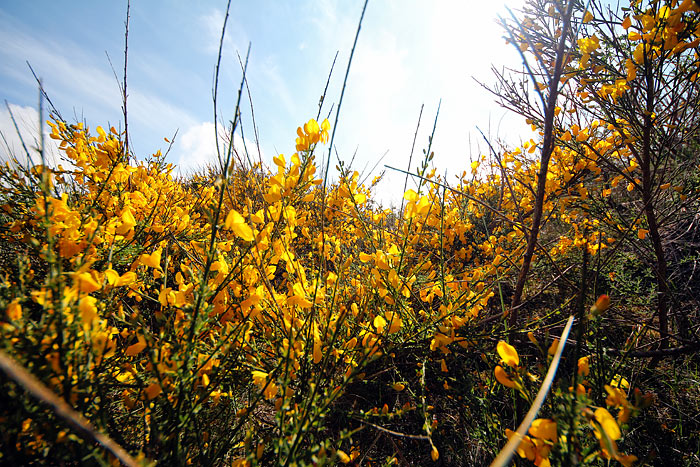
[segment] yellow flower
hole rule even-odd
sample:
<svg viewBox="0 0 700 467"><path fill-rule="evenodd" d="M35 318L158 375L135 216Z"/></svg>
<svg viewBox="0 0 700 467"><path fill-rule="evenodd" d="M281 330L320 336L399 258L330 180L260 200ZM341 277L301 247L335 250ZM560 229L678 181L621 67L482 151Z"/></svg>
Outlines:
<svg viewBox="0 0 700 467"><path fill-rule="evenodd" d="M131 231L136 224L136 221L129 207L126 207L121 216L122 225L116 230L116 234L123 235Z"/></svg>
<svg viewBox="0 0 700 467"><path fill-rule="evenodd" d="M314 145L320 141L324 143L328 141L328 133L330 129L330 124L326 118L323 122L320 127L314 119L312 119L305 123L302 130L301 126L297 129L296 150L299 151L307 151Z"/></svg>
<svg viewBox="0 0 700 467"><path fill-rule="evenodd" d="M433 461L437 461L439 458L439 453L438 449L434 446L432 446L431 453L431 457Z"/></svg>
<svg viewBox="0 0 700 467"><path fill-rule="evenodd" d="M317 339L315 339L313 349L313 360L315 364L318 364L322 359L322 349L320 341Z"/></svg>
<svg viewBox="0 0 700 467"><path fill-rule="evenodd" d="M98 354L106 353L105 357L113 354L117 343L110 339L110 333L105 331L98 331L92 333L91 337L92 347L93 351Z"/></svg>
<svg viewBox="0 0 700 467"><path fill-rule="evenodd" d="M531 438L525 435L518 446L516 451L521 458L526 458L531 461L534 461L536 456L535 446ZM507 428L505 432L508 439L510 440L517 433Z"/></svg>
<svg viewBox="0 0 700 467"><path fill-rule="evenodd" d="M582 54L589 55L594 52L598 49L600 45L598 37L594 35L589 38L583 38L578 40L578 44Z"/></svg>
<svg viewBox="0 0 700 467"><path fill-rule="evenodd" d="M373 325L376 329L378 333L383 333L384 330L387 324L386 320L380 315L379 315L375 317L373 321Z"/></svg>
<svg viewBox="0 0 700 467"><path fill-rule="evenodd" d="M18 321L22 316L22 310L21 306L18 302L18 300L14 300L14 301L10 303L7 307L5 311L7 316L9 320L14 321Z"/></svg>
<svg viewBox="0 0 700 467"><path fill-rule="evenodd" d="M344 464L347 464L352 461L351 460L349 456L343 451L341 450L337 450L336 452L336 456L337 454L339 460Z"/></svg>
<svg viewBox="0 0 700 467"><path fill-rule="evenodd" d="M160 385L156 382L153 382L145 389L145 393L148 400L149 400L153 399L162 393L162 389Z"/></svg>
<svg viewBox="0 0 700 467"><path fill-rule="evenodd" d="M79 309L82 321L87 324L91 324L98 317L96 304L97 300L96 298L89 296L85 296L80 300L79 305Z"/></svg>
<svg viewBox="0 0 700 467"><path fill-rule="evenodd" d="M577 367L578 369L578 374L582 376L588 376L590 372L589 361L589 357L588 356L579 358Z"/></svg>
<svg viewBox="0 0 700 467"><path fill-rule="evenodd" d="M267 378L268 374L262 371L257 370L253 370L251 373L253 381L253 383L260 387L264 387L267 380Z"/></svg>
<svg viewBox="0 0 700 467"><path fill-rule="evenodd" d="M265 372L257 370L253 370L251 373L254 385L255 383L260 389L264 389L263 395L268 399L272 399L276 396L277 392L277 387L271 380L268 384L268 379L269 375Z"/></svg>
<svg viewBox="0 0 700 467"><path fill-rule="evenodd" d="M136 281L137 277L135 272L131 271L128 271L122 275L115 281L113 285L116 287L132 285L131 284Z"/></svg>
<svg viewBox="0 0 700 467"><path fill-rule="evenodd" d="M501 365L497 365L494 370L495 376L498 382L509 388L516 388L516 383L511 379L509 377Z"/></svg>
<svg viewBox="0 0 700 467"><path fill-rule="evenodd" d="M528 431L534 437L551 441L556 443L557 437L557 424L554 420L548 419L537 419L533 421L533 422Z"/></svg>
<svg viewBox="0 0 700 467"><path fill-rule="evenodd" d="M292 305L296 305L302 308L309 308L314 304L306 298L306 293L302 284L298 282L293 285L292 290L293 294L287 298L287 304Z"/></svg>
<svg viewBox="0 0 700 467"><path fill-rule="evenodd" d="M441 371L445 373L449 372L448 371L448 367L447 367L445 359L441 359Z"/></svg>
<svg viewBox="0 0 700 467"><path fill-rule="evenodd" d="M593 317L597 317L609 308L610 304L610 297L605 294L601 294L597 300L594 305L591 306L590 312Z"/></svg>
<svg viewBox="0 0 700 467"><path fill-rule="evenodd" d="M480 162L478 161L473 161L471 164L471 170L472 174L476 175Z"/></svg>
<svg viewBox="0 0 700 467"><path fill-rule="evenodd" d="M162 248L159 248L151 254L145 254L145 253L140 256L139 261L142 264L155 269L161 269L161 264Z"/></svg>
<svg viewBox="0 0 700 467"><path fill-rule="evenodd" d="M255 237L251 228L246 222L242 215L235 210L233 208L228 214L225 221L225 228L228 230L232 230L237 236L245 241L253 241Z"/></svg>
<svg viewBox="0 0 700 467"><path fill-rule="evenodd" d="M621 436L620 430L614 418L606 408L597 408L594 413L595 418L603 432L601 432L597 424L594 424L595 435L599 440L603 438L603 434L609 439L613 441L619 440Z"/></svg>
<svg viewBox="0 0 700 467"><path fill-rule="evenodd" d="M497 344L497 351L503 362L507 365L513 367L517 367L519 364L519 357L517 352L515 348L509 344L502 340Z"/></svg>
<svg viewBox="0 0 700 467"><path fill-rule="evenodd" d="M134 356L138 354L146 348L147 344L144 337L142 335L138 335L138 341L128 347L125 352L125 356Z"/></svg>
<svg viewBox="0 0 700 467"><path fill-rule="evenodd" d="M101 289L101 286L89 272L82 272L74 275L73 282L74 280L74 285L80 292L88 294L100 289Z"/></svg>
<svg viewBox="0 0 700 467"><path fill-rule="evenodd" d="M388 321L389 325L389 333L392 334L398 332L401 328L403 323L398 313L392 312L386 312L385 315ZM394 271L392 268L392 272Z"/></svg>

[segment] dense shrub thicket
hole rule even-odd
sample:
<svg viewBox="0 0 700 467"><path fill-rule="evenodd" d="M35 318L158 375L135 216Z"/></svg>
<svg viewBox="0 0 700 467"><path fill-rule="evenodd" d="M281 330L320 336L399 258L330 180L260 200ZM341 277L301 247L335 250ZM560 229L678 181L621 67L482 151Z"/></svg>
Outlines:
<svg viewBox="0 0 700 467"><path fill-rule="evenodd" d="M519 22L504 24L509 38L523 53L525 73L499 76L492 92L531 123L534 137L517 148L494 148L450 184L432 171L430 143L400 210L384 209L372 199L376 182L365 186L356 172L340 163L335 183L326 184L318 174L315 153L328 142L330 123L310 120L297 130L296 154L275 157L271 169L245 162L230 151L222 166L180 179L159 153L138 163L125 146L125 134L54 119L48 123L65 157L62 166L7 164L0 168L0 349L103 433L141 463L231 465L416 464L475 465L491 462L532 404L560 344L558 338L570 314L576 318L548 398L516 450L523 465L633 463L679 465L700 462L700 391L698 387L698 257L700 194L698 91L700 8L692 1L634 1L615 12L597 3L532 0ZM19 381L15 371L5 370L0 379L0 459L4 463L116 462L116 458Z"/></svg>

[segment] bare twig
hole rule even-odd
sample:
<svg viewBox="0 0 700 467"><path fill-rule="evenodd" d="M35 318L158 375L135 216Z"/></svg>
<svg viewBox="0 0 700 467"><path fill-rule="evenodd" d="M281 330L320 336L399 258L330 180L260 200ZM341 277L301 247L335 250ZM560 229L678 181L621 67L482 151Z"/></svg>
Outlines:
<svg viewBox="0 0 700 467"><path fill-rule="evenodd" d="M0 369L8 376L34 397L52 409L54 413L64 420L77 434L87 441L96 442L102 446L120 461L124 466L135 467L139 465L122 447L106 435L98 431L78 412L72 408L24 368L0 350Z"/></svg>
<svg viewBox="0 0 700 467"><path fill-rule="evenodd" d="M556 54L556 61L553 75L549 83L549 93L544 111L545 116L544 135L542 151L540 162L540 170L538 174L537 191L531 231L528 236L528 245L523 260L523 265L518 278L511 303L511 313L509 319L509 323L511 327L516 324L518 315L517 307L520 303L536 246L542 217L545 193L546 178L550 159L554 149L554 125L555 110L559 88L559 81L563 70L567 36L568 36L574 1L569 1L564 18L564 23Z"/></svg>
<svg viewBox="0 0 700 467"><path fill-rule="evenodd" d="M411 151L409 157L408 166L406 171L404 183L403 192L404 193L406 192L412 159L414 151L418 132L420 125L422 114L424 107L423 103L420 110L416 128L414 135ZM403 219L404 199L402 195L402 197L399 218L399 223Z"/></svg>
<svg viewBox="0 0 700 467"><path fill-rule="evenodd" d="M365 421L361 419L352 417L353 419L361 423L372 427L378 430L391 435L394 436L411 439L426 440L431 439L426 435L415 435L398 432L388 429L370 422Z"/></svg>
<svg viewBox="0 0 700 467"><path fill-rule="evenodd" d="M123 94L123 105L122 107L124 119L124 140L125 144L124 153L127 158L129 154L129 136L128 129L127 106L127 70L128 48L129 25L130 15L130 1L127 0L127 8L125 24L125 34L124 57L124 66L122 90Z"/></svg>

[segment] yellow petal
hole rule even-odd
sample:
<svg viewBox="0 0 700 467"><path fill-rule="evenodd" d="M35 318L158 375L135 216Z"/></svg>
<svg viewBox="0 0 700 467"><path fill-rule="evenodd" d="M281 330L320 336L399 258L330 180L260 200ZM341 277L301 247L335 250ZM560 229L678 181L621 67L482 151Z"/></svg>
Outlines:
<svg viewBox="0 0 700 467"><path fill-rule="evenodd" d="M550 419L535 419L527 432L531 435L537 438L549 440L555 442L557 439L557 426L556 422Z"/></svg>
<svg viewBox="0 0 700 467"><path fill-rule="evenodd" d="M87 324L91 324L97 317L97 310L96 305L97 299L90 296L86 296L80 300L79 305L79 309L82 321Z"/></svg>
<svg viewBox="0 0 700 467"><path fill-rule="evenodd" d="M104 273L106 277L108 282L110 285L114 285L117 281L119 277L119 274L114 270L110 268L108 268Z"/></svg>
<svg viewBox="0 0 700 467"><path fill-rule="evenodd" d="M505 364L512 367L515 367L519 365L519 357L517 352L515 348L506 342L501 340L497 345L497 351L499 355Z"/></svg>
<svg viewBox="0 0 700 467"><path fill-rule="evenodd" d="M382 333L384 330L387 323L385 319L380 315L379 315L374 318L373 323L373 324L376 329L378 333Z"/></svg>
<svg viewBox="0 0 700 467"><path fill-rule="evenodd" d="M152 268L157 269L161 269L161 265L160 265L162 253L162 248L159 248L151 254L142 254L140 258L140 262L145 265Z"/></svg>
<svg viewBox="0 0 700 467"><path fill-rule="evenodd" d="M588 356L579 358L577 367L577 371L579 375L584 376L588 376L590 372L589 361L589 357Z"/></svg>
<svg viewBox="0 0 700 467"><path fill-rule="evenodd" d="M162 393L162 389L160 385L156 382L149 384L149 385L145 390L146 395L148 399L149 400L153 399Z"/></svg>
<svg viewBox="0 0 700 467"><path fill-rule="evenodd" d="M14 321L21 319L22 315L22 309L20 305L16 299L8 305L5 311L7 316L9 320Z"/></svg>
<svg viewBox="0 0 700 467"><path fill-rule="evenodd" d="M365 194L363 193L359 193L354 195L354 200L355 204L360 205L364 204L366 202L367 198Z"/></svg>
<svg viewBox="0 0 700 467"><path fill-rule="evenodd" d="M235 210L232 209L228 214L225 221L225 228L234 232L237 236L245 241L253 241L255 237L251 228L246 222L242 215Z"/></svg>
<svg viewBox="0 0 700 467"><path fill-rule="evenodd" d="M130 285L131 284L136 281L137 277L136 273L132 271L128 271L118 278L118 279L114 285L117 287Z"/></svg>
<svg viewBox="0 0 700 467"><path fill-rule="evenodd" d="M344 464L348 464L351 460L349 456L343 451L341 450L337 450L336 452L336 456L337 454L339 460Z"/></svg>
<svg viewBox="0 0 700 467"><path fill-rule="evenodd" d="M125 354L128 356L134 356L138 354L145 349L147 345L145 340L142 336L138 336L138 342L131 345L126 349Z"/></svg>
<svg viewBox="0 0 700 467"><path fill-rule="evenodd" d="M403 198L410 202L413 201L415 201L417 198L417 194L414 190L410 189L406 191Z"/></svg>
<svg viewBox="0 0 700 467"><path fill-rule="evenodd" d="M496 366L494 371L497 381L509 388L514 388L516 385L514 381L510 379L504 369L500 365Z"/></svg>
<svg viewBox="0 0 700 467"><path fill-rule="evenodd" d="M265 385L267 380L268 374L262 371L257 370L253 370L251 373L253 381L253 383L257 385L258 387L262 389Z"/></svg>
<svg viewBox="0 0 700 467"><path fill-rule="evenodd" d="M273 157L273 162L279 167L283 168L287 165L286 164L285 158L283 154L281 154L277 157Z"/></svg>
<svg viewBox="0 0 700 467"><path fill-rule="evenodd" d="M314 344L313 353L313 360L315 364L317 364L321 361L322 357L322 352L320 342L316 341Z"/></svg>
<svg viewBox="0 0 700 467"><path fill-rule="evenodd" d="M402 325L403 324L401 318L395 313L390 316L389 327L389 333L392 334L397 332L401 329Z"/></svg>
<svg viewBox="0 0 700 467"><path fill-rule="evenodd" d="M74 278L74 284L80 292L86 293L88 294L100 289L101 287L89 272L82 272L84 273L77 274Z"/></svg>
<svg viewBox="0 0 700 467"><path fill-rule="evenodd" d="M610 307L610 298L607 294L602 294L597 300L594 305L591 306L590 311L594 317L599 315L605 311Z"/></svg>
<svg viewBox="0 0 700 467"><path fill-rule="evenodd" d="M277 386L272 382L270 382L264 391L264 396L268 399L273 399L277 394Z"/></svg>
<svg viewBox="0 0 700 467"><path fill-rule="evenodd" d="M620 440L621 435L620 430L613 416L609 413L607 409L603 408L596 409L594 414L596 419L600 424L608 438L614 441ZM596 434L600 440L600 434L596 428Z"/></svg>
<svg viewBox="0 0 700 467"><path fill-rule="evenodd" d="M121 235L123 235L127 233L136 225L136 221L129 207L126 207L121 216L122 223L119 227L116 232Z"/></svg>

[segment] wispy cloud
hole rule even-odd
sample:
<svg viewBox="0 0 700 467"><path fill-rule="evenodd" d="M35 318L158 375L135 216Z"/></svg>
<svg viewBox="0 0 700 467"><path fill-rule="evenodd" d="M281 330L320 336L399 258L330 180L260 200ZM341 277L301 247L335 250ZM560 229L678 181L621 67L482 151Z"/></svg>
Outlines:
<svg viewBox="0 0 700 467"><path fill-rule="evenodd" d="M34 80L25 62L29 62L40 77L43 77L45 87L55 99L73 103L75 96L80 96L87 102L103 111L119 110L119 91L114 77L95 65L95 58L82 51L82 47L67 40L60 43L43 40L33 34L28 34L15 27L11 22L4 22L4 27L0 29L0 42L4 43L0 51L0 72L10 78L27 86L34 86Z"/></svg>
<svg viewBox="0 0 700 467"><path fill-rule="evenodd" d="M44 39L39 31L24 32L3 13L4 28L0 28L0 42L4 43L0 51L0 72L9 79L32 87L33 77L23 62L29 61L43 80L44 87L64 118L68 120L86 118L91 126L102 125L119 127L123 119L119 85L104 56L93 52L86 46L73 42L67 38L62 38L60 42ZM148 88L148 83L135 83L132 79L129 83L128 115L132 142L137 150L147 154L157 151L158 147L151 147L154 143L172 135L179 128L188 128L196 124L197 120L192 114L173 101ZM147 64L141 63L142 70Z"/></svg>
<svg viewBox="0 0 700 467"><path fill-rule="evenodd" d="M218 52L221 40L221 34L224 23L225 15L225 11L221 9L213 8L198 16L197 23L201 33L200 45L205 53L216 55ZM243 25L239 23L233 15L229 15L227 22L226 31L223 45L225 50L240 50L249 43L249 38Z"/></svg>
<svg viewBox="0 0 700 467"><path fill-rule="evenodd" d="M490 65L508 62L517 66L517 54L505 45L500 27L495 23L497 13L506 11L498 2L476 4L462 1L420 2L397 2L375 3L368 6L350 75L336 140L341 158L350 159L357 148L356 166L361 169L368 160L371 167L388 149L387 155L377 169L382 170L384 164L406 169L421 103L425 105L421 127L416 144L413 167L420 163L422 149L426 148L438 102L442 101L435 139L432 146L436 155L433 162L439 174L447 173L450 178L469 167L470 157L479 157L479 137L477 125L492 137L499 136L511 142L516 141L524 124L516 117L503 117L507 114L472 77L476 76L485 82L493 82ZM349 15L346 6L335 0L322 0L316 5L319 13L315 22L320 42L333 45L346 44L347 50L339 62L341 76L354 36L360 11ZM382 197L385 202L399 203L405 175L388 171ZM510 3L516 7L520 0Z"/></svg>
<svg viewBox="0 0 700 467"><path fill-rule="evenodd" d="M220 163L214 135L215 128L213 122L201 122L188 127L179 139L178 144L176 163L177 170L183 176L199 172L208 167L219 167ZM255 144L236 133L234 137L233 153L234 160L239 158L245 161L246 157L246 149L251 153L250 157L254 163L258 159ZM229 137L224 128L219 125L219 150L223 159L227 154Z"/></svg>
<svg viewBox="0 0 700 467"><path fill-rule="evenodd" d="M15 159L24 166L41 163L40 150L41 144L39 134L39 113L35 108L18 106L10 104L9 109L3 105L0 109L0 161L9 161ZM44 125L44 141L46 163L55 167L59 162L59 151L57 142L49 137L49 129Z"/></svg>

